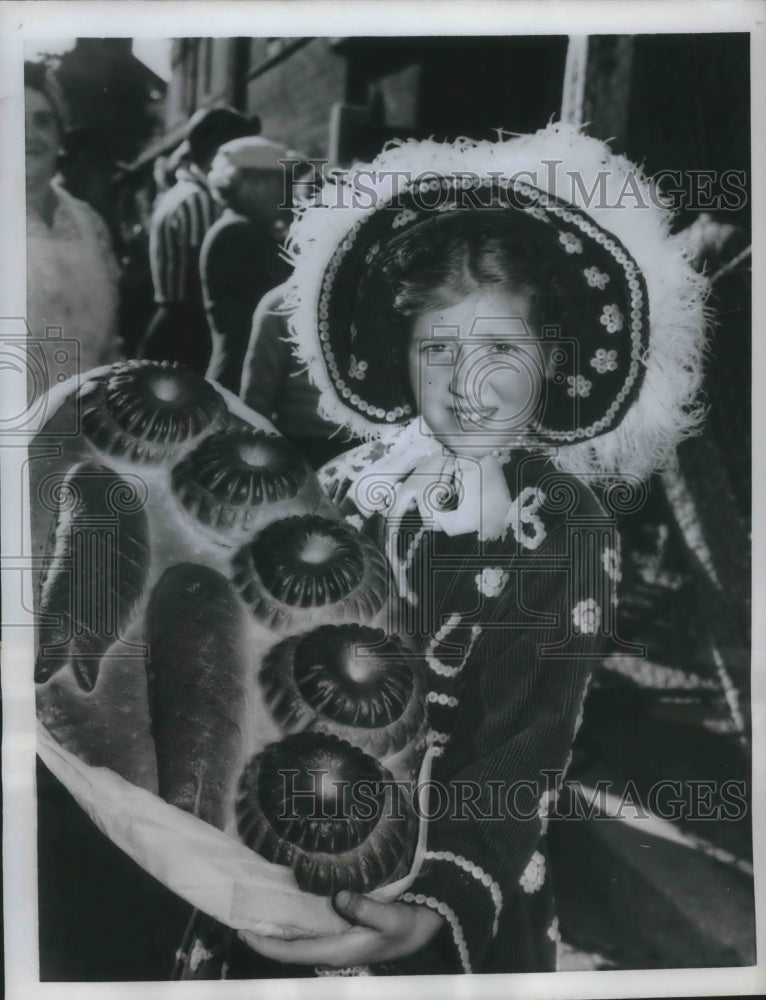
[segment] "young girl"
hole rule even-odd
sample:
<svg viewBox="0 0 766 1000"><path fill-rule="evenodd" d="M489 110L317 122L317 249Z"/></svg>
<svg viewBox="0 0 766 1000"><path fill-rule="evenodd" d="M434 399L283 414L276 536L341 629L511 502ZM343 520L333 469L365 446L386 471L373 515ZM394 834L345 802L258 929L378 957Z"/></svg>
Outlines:
<svg viewBox="0 0 766 1000"><path fill-rule="evenodd" d="M342 198L334 188L325 205L306 208L291 231L295 268L291 292L293 338L322 395L323 415L371 440L324 467L324 483L352 523L379 538L389 554L399 598L389 629L408 636L427 662L430 738L435 750L427 850L419 875L398 902L381 904L360 895L339 892L334 905L356 927L334 937L286 942L248 936L250 947L278 962L363 973L544 971L554 969L557 932L544 841L547 813L567 765L593 663L622 644L615 627L615 587L620 574L614 510L629 505L641 478L672 461L675 445L697 425L705 287L668 238L668 217L637 168L569 127L551 126L536 135L489 143L403 142L349 177Z"/></svg>

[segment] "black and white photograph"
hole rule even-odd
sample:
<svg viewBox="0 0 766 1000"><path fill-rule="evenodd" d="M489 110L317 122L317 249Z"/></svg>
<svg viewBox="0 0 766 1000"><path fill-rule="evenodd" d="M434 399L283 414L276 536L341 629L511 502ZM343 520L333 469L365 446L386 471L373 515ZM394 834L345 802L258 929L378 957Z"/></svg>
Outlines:
<svg viewBox="0 0 766 1000"><path fill-rule="evenodd" d="M2 229L0 470L2 479L4 929L7 997L336 996L342 976L344 995L634 997L765 993L759 885L763 774L762 567L752 429L760 412L753 272L763 238L764 3L683 3L173 3L7 3L2 22L2 161L9 193Z"/></svg>

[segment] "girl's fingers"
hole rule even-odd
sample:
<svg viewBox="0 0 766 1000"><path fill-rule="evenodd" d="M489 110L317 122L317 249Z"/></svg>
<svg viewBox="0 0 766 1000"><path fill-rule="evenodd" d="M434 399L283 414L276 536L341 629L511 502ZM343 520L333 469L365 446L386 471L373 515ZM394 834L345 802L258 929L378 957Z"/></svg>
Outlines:
<svg viewBox="0 0 766 1000"><path fill-rule="evenodd" d="M340 934L311 939L296 939L291 941L267 937L244 931L239 932L240 938L254 950L265 957L285 963L326 965L331 966L356 965L378 960L381 944L379 933L368 930L350 930Z"/></svg>
<svg viewBox="0 0 766 1000"><path fill-rule="evenodd" d="M346 890L342 890L336 894L334 901L335 907L340 914L354 924L364 926L388 935L398 935L407 931L405 926L409 914L407 910L396 904L378 902L362 894Z"/></svg>

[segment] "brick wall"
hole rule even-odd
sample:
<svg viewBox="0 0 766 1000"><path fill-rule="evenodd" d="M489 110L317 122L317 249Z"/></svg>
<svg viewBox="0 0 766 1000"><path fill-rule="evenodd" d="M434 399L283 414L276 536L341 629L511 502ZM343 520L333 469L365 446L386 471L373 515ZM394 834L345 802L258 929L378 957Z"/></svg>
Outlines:
<svg viewBox="0 0 766 1000"><path fill-rule="evenodd" d="M166 124L169 132L188 119L189 115L199 107L230 102L232 49L234 39L222 38L203 38L199 39L179 39L174 42L172 61L173 71L168 87Z"/></svg>
<svg viewBox="0 0 766 1000"><path fill-rule="evenodd" d="M334 101L344 101L346 64L344 59L332 51L328 39L319 38L288 56L285 60L249 82L247 90L247 111L260 115L263 135L282 142L311 156L326 157L328 149L328 130L330 107Z"/></svg>

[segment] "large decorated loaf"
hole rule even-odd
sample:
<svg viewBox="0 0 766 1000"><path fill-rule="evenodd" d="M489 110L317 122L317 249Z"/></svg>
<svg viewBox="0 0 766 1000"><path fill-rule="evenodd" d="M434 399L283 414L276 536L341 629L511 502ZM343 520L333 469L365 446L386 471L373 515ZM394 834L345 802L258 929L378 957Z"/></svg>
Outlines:
<svg viewBox="0 0 766 1000"><path fill-rule="evenodd" d="M388 566L372 541L343 520L321 490L309 465L270 425L220 388L173 364L132 362L92 372L79 389L68 384L50 393L50 416L31 447L30 489L38 619L35 671L39 719L57 742L89 765L103 766L226 832L259 853L269 863L289 867L300 890L328 895L342 886L368 891L407 874L418 829L411 800L392 780L413 777L422 761L426 733L421 662L387 628ZM337 792L343 786L366 788L366 804ZM334 810L331 822L323 813L329 802Z"/></svg>

